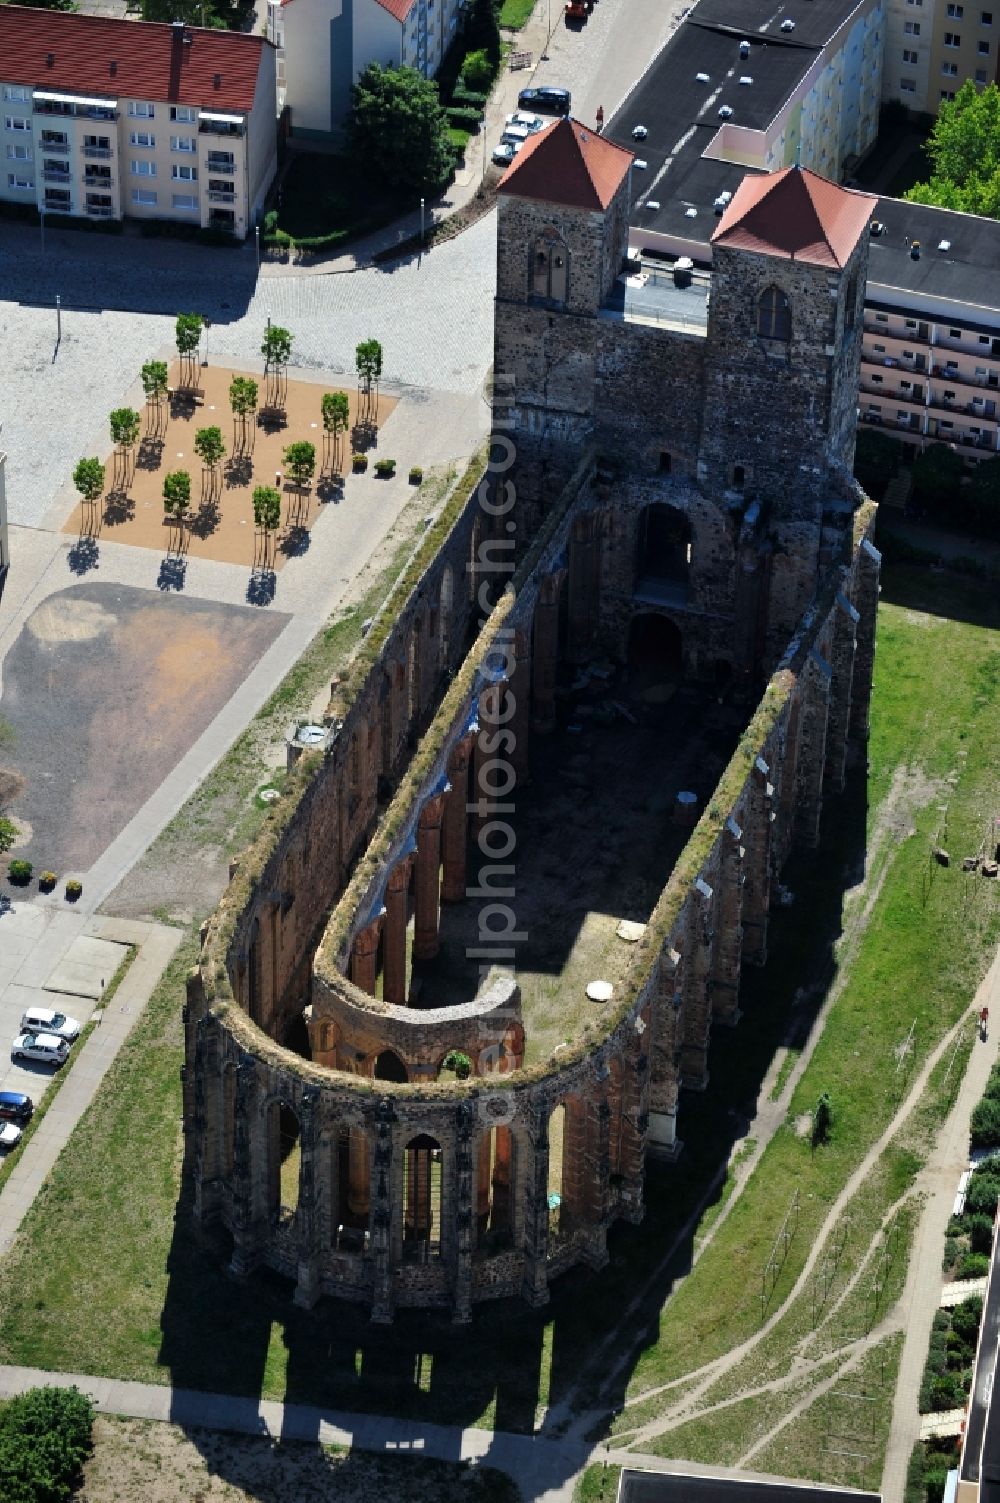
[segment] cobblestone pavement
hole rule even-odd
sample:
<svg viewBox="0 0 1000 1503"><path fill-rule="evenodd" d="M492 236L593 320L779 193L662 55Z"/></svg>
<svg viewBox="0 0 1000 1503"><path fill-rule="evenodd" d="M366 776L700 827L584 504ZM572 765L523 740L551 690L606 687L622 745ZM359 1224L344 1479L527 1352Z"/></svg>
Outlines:
<svg viewBox="0 0 1000 1503"><path fill-rule="evenodd" d="M143 361L172 346L175 313L193 307L210 317L209 359L247 364L257 360L268 313L295 333L294 363L303 368L353 375L355 345L365 337L378 337L384 345L386 385L471 394L482 386L492 351L492 302L495 283L495 215L491 215L429 256L386 270L367 269L343 276L266 278L257 284L254 250L233 251L138 239L49 233L46 257L41 257L36 229L6 225L0 257L0 336L6 353L2 403L3 445L9 454L7 491L11 522L37 527L79 456L93 451L95 435L136 377ZM56 293L62 297L62 337L57 349Z"/></svg>

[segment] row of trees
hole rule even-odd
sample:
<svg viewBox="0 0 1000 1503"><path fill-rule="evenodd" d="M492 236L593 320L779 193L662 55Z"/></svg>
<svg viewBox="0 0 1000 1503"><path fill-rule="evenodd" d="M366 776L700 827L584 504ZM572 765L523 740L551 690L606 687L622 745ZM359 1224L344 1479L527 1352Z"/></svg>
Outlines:
<svg viewBox="0 0 1000 1503"><path fill-rule="evenodd" d="M855 474L869 495L881 501L889 483L902 461L912 465L914 509L945 525L991 538L1000 538L1000 456L981 461L970 474L960 453L951 445L936 442L915 454L899 441L879 429L863 427L858 432L855 461Z"/></svg>
<svg viewBox="0 0 1000 1503"><path fill-rule="evenodd" d="M942 101L925 150L931 159L932 171L930 179L914 186L904 196L911 201L934 205L1000 219L1000 90L994 82L980 90L971 79L967 79L952 101Z"/></svg>

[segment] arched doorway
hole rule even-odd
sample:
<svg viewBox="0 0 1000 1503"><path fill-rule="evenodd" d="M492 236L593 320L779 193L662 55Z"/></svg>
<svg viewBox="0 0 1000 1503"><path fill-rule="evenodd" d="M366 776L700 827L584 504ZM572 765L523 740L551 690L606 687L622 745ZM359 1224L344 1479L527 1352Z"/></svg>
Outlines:
<svg viewBox="0 0 1000 1503"><path fill-rule="evenodd" d="M690 522L686 514L675 506L655 502L640 513L637 541L635 577L635 593L641 597L666 603L679 603L687 600L692 550L692 536Z"/></svg>
<svg viewBox="0 0 1000 1503"><path fill-rule="evenodd" d="M374 1078L402 1084L407 1083L408 1075L406 1066L401 1058L394 1050L385 1049L375 1059Z"/></svg>
<svg viewBox="0 0 1000 1503"><path fill-rule="evenodd" d="M440 1144L427 1134L421 1134L406 1144L404 1164L403 1207L403 1257L409 1261L425 1262L441 1255L441 1217L442 1203L441 1188L443 1165Z"/></svg>
<svg viewBox="0 0 1000 1503"><path fill-rule="evenodd" d="M683 672L683 639L679 627L667 617L654 613L644 613L633 617L629 633L628 661L633 687L679 679Z"/></svg>

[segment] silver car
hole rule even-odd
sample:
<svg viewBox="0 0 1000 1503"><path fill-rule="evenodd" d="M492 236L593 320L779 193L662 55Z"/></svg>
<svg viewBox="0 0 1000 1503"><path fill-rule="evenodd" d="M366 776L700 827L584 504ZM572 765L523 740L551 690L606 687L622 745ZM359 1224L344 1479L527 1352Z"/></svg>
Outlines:
<svg viewBox="0 0 1000 1503"><path fill-rule="evenodd" d="M51 1034L26 1032L16 1036L12 1043L11 1054L13 1060L28 1060L52 1065L57 1068L63 1065L69 1056L70 1047L66 1040Z"/></svg>

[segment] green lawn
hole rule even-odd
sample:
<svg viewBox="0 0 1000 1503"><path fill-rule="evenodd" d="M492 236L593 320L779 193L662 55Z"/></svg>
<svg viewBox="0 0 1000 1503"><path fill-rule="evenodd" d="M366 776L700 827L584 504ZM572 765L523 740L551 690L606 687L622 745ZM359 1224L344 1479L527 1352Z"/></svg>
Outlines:
<svg viewBox="0 0 1000 1503"><path fill-rule="evenodd" d="M499 15L499 23L501 28L512 30L520 30L525 25L531 14L534 7L534 0L504 0Z"/></svg>
<svg viewBox="0 0 1000 1503"><path fill-rule="evenodd" d="M800 1225L771 1298L776 1309L808 1251L811 1229L890 1117L899 1095L892 1053L915 1021L913 1071L966 1004L1000 931L998 886L928 862L928 846L945 828L954 857L979 844L1000 783L1000 605L980 583L899 567L887 572L880 627L870 781L858 770L847 793L830 806L824 852L798 861L787 876L797 902L774 913L770 964L745 978L743 1025L713 1036L710 1088L684 1097L679 1128L686 1147L676 1167L649 1167L646 1224L613 1233L610 1265L598 1275L576 1270L558 1283L548 1309L530 1313L518 1303L484 1306L470 1331L456 1331L445 1318L401 1311L391 1330L374 1329L362 1309L325 1301L309 1314L293 1308L288 1283L264 1274L240 1285L224 1273L224 1249L201 1244L178 1192L182 982L197 948L190 934L40 1195L0 1276L0 1360L463 1423L486 1422L510 1430L532 1429L540 1406L569 1399L609 1406L689 1370L730 1347L760 1324L760 1275L795 1188L801 1191ZM789 1126L780 1130L691 1275L668 1300L690 1243L671 1269L659 1266L665 1250L696 1206L717 1200L723 1167L742 1129L728 1108L750 1113L776 1047L809 1021L796 994L803 983L835 974L845 882L900 768L916 791L915 837L894 826L885 848L886 879L847 980L793 1102L792 1116L810 1111L822 1089L831 1091L836 1116L832 1142L816 1154ZM941 1065L920 1121L888 1148L860 1199L845 1268L866 1256L885 1208L904 1194L949 1092ZM781 1370L797 1332L811 1320L799 1299L748 1377ZM611 1392L602 1387L622 1356L630 1365ZM649 1295L627 1322L621 1316L648 1279ZM262 780L243 757L238 773L251 790Z"/></svg>

